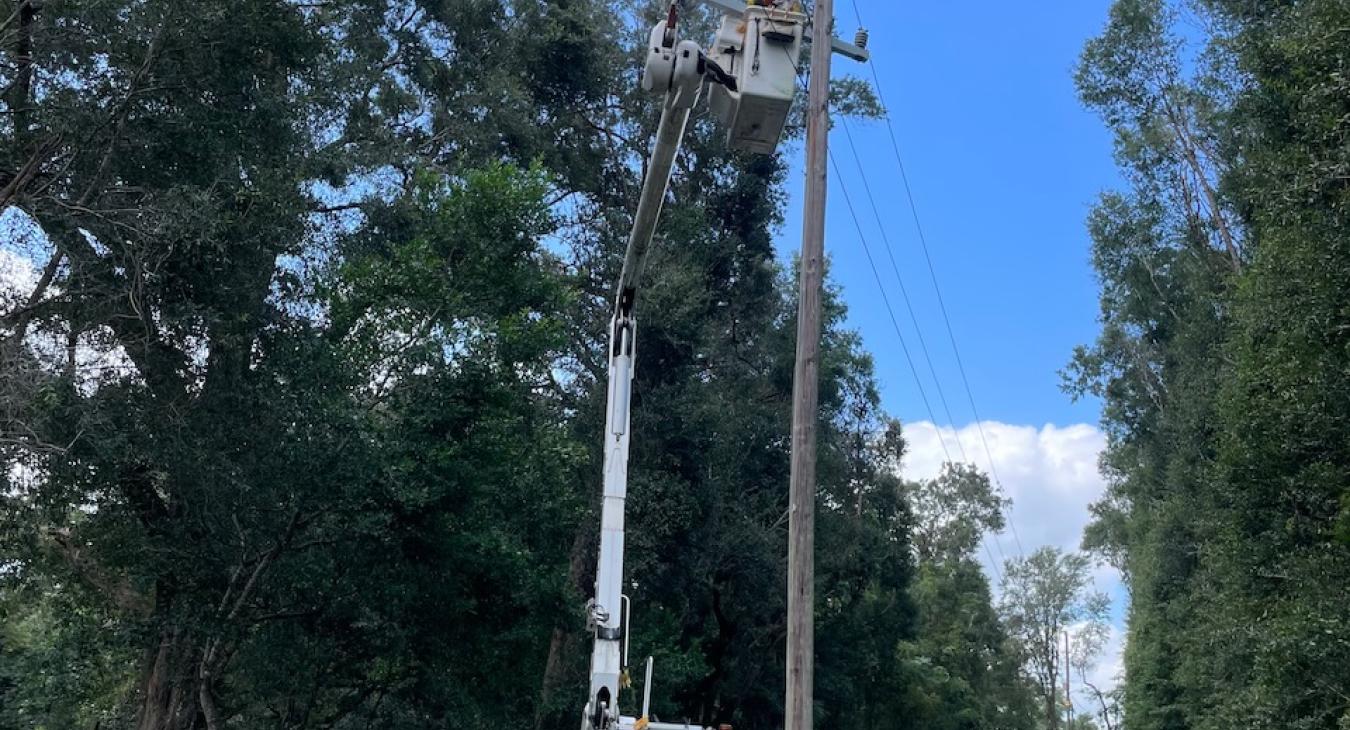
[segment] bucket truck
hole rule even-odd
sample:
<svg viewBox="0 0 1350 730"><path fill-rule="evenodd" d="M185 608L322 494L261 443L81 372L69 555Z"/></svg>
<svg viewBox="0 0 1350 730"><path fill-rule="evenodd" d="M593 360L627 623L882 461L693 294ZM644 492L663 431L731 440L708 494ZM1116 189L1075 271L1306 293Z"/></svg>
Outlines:
<svg viewBox="0 0 1350 730"><path fill-rule="evenodd" d="M664 95L661 115L627 246L610 327L606 425L604 435L601 535L594 597L586 604L588 625L593 635L589 690L581 730L677 730L690 725L652 722L649 718L651 661L648 657L642 711L635 717L620 713L620 692L628 686L629 601L622 593L625 506L630 432L630 410L637 329L634 307L653 235L670 180L672 168L688 120L706 82L712 86L712 110L727 128L732 148L770 154L778 143L794 96L798 58L806 30L806 18L791 1L758 0L747 6L719 0L714 4L726 13L709 54L693 41L677 38L678 4L672 1L667 17L651 30L641 84L645 91Z"/></svg>
<svg viewBox="0 0 1350 730"><path fill-rule="evenodd" d="M661 116L627 245L610 328L606 425L604 434L601 536L594 596L587 602L586 613L593 640L588 697L583 713L582 730L703 730L684 723L652 722L649 716L653 661L648 657L641 714L632 717L620 713L620 690L628 688L629 601L622 593L624 529L631 400L637 328L634 307L652 238L669 184L673 165L692 109L698 102L705 82L710 86L710 109L726 128L730 147L764 155L776 150L794 98L801 47L814 33L797 0L698 0L724 13L712 45L706 54L695 42L677 38L678 11L684 0L675 0L649 36L642 80L643 90L664 95ZM821 42L829 42L833 51L858 61L867 61L866 32L860 29L855 44L831 37L827 28L820 28Z"/></svg>

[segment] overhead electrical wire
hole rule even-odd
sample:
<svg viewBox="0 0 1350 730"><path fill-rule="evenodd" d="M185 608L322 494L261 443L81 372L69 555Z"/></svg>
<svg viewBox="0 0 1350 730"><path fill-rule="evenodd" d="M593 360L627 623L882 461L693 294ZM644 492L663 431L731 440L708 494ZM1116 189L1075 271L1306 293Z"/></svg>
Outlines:
<svg viewBox="0 0 1350 730"><path fill-rule="evenodd" d="M875 63L869 58L867 64L872 78L878 101L881 105L891 147L896 161L916 232L939 306L940 311L961 379L993 480L1000 492L1004 490L983 424L963 362L932 259L926 237L900 150ZM1025 552L1014 521L1011 516L1012 506L1010 502L1006 522L1013 535L1019 554L1024 556ZM851 0L856 19L860 27L864 26L856 0Z"/></svg>
<svg viewBox="0 0 1350 730"><path fill-rule="evenodd" d="M839 186L856 229L864 252L875 279L889 318L892 324L922 401L930 419L936 424L937 420L906 341L903 335L889 297L873 258L864 233L843 180L837 162L831 152L828 158L835 171ZM939 430L937 433L939 442L948 462L952 461L951 454Z"/></svg>
<svg viewBox="0 0 1350 730"><path fill-rule="evenodd" d="M926 394L919 375L902 334L879 273L871 256L870 250L866 243L865 236L843 181L836 161L830 152L829 159L836 172L836 177L859 236L859 240L863 248L886 307L888 315L891 321L911 371L915 379L915 383L930 419L935 424L934 432L938 439L939 444L948 462L952 461L950 452L942 436L941 430ZM1003 578L997 562L988 548L988 544L982 534L981 544L989 560L989 564L1001 584ZM806 88L806 80L803 76L809 76L809 73L798 67L794 59L789 56L789 60L792 64L802 91ZM957 443L964 459L966 454L957 435ZM1001 556L1006 561L1001 545L996 542ZM871 199L870 185L867 185L864 176L864 184L868 191L869 199ZM888 255L890 255L889 244L887 239ZM910 304L906 293L906 305ZM873 208L875 213L876 207L873 201ZM945 397L942 404L946 407ZM924 351L927 358L926 344ZM956 434L953 422L953 433ZM859 161L860 174L862 169ZM922 342L922 333L919 338ZM917 332L917 320L915 323ZM911 318L913 313L911 308ZM931 369L931 359L929 363Z"/></svg>
<svg viewBox="0 0 1350 730"><path fill-rule="evenodd" d="M934 427L934 431L948 463L953 460L942 435L942 427L935 416L926 392L904 337L877 266L873 257L864 232L835 157L830 152L829 161L835 173L835 178L857 232L858 238L880 293L888 315L896 334L925 408ZM982 536L981 543L992 568L1000 583L1004 580L998 563L989 549L987 540ZM998 550L1002 555L1002 549L1000 545Z"/></svg>
<svg viewBox="0 0 1350 730"><path fill-rule="evenodd" d="M895 276L904 303L915 332L930 375L936 387L938 398L947 417L947 421L953 428L953 433L963 463L969 460L956 428L956 423L949 406L934 365L905 284L896 261L891 243L877 205L846 119L841 116L838 121L845 134L867 198L877 224L892 271Z"/></svg>
<svg viewBox="0 0 1350 730"><path fill-rule="evenodd" d="M893 150L898 164L913 218L917 227L933 285L937 293L948 335L954 350L967 396L975 416L977 426L994 481L1001 493L1004 491L996 469L990 448L975 407L973 395L960 360L959 352L941 294L936 275L926 243L912 193L899 151L889 114L882 114L889 130ZM942 428L936 418L900 329L895 315L868 247L858 218L853 207L836 160L831 152L829 158L839 180L840 188L856 228L867 259L887 309L888 314L896 333L925 407L947 462L952 462L951 454L942 435ZM797 77L800 90L805 91L810 71L802 68L789 56L789 60ZM841 119L848 136L849 142L870 200L872 197L854 144L845 122ZM892 257L891 262L908 306L909 300L890 250L889 240L886 236L878 215L878 223L882 230L883 239L886 243L888 255ZM966 455L957 430L944 396L942 402L947 414L960 452L965 461ZM1005 522L1012 531L1020 554L1025 555L1016 527L1011 518L1011 502L1007 507L1008 515ZM996 577L1002 583L1002 573L982 536L981 542ZM878 98L884 110L885 106L874 64L869 56L868 62L877 90ZM996 535L993 536L1001 558L1006 562L1007 558ZM941 387L930 359L928 363L941 396ZM856 2L853 0L853 7L860 27L863 26ZM928 351L920 331L919 337L927 359ZM917 320L911 307L910 314L918 332ZM875 214L878 210L873 199L872 206Z"/></svg>
<svg viewBox="0 0 1350 730"><path fill-rule="evenodd" d="M847 120L841 117L838 121L846 136L862 184L883 242L886 253L907 310L941 403L945 412L963 462L969 461L964 448L956 422L947 403L942 385L933 362L897 262L883 221L850 129ZM1006 562L1008 558L996 536L994 542L1000 558ZM942 425L934 419L933 424L936 433L941 434ZM840 185L847 202L848 196L841 179ZM990 554L991 565L997 565ZM989 552L986 543L985 550Z"/></svg>

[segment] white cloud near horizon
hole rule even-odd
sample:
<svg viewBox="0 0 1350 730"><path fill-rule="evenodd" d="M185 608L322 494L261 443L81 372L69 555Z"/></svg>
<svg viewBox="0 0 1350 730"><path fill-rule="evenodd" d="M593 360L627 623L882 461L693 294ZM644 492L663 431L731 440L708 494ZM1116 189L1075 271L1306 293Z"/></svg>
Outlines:
<svg viewBox="0 0 1350 730"><path fill-rule="evenodd" d="M904 424L907 452L902 464L902 475L909 480L937 477L949 451L955 459L963 452L981 471L996 475L1005 495L1014 502L1006 514L1011 527L987 541L989 553L1001 561L1049 545L1068 551L1079 551L1084 527L1090 522L1089 505L1101 497L1107 485L1099 470L1100 456L1107 443L1101 429L1089 424L1032 426L988 421L955 429L921 421ZM1117 570L1101 565L1092 573L1096 588L1111 597L1113 622L1105 647L1088 680L1105 692L1115 686L1121 674L1126 593ZM1075 691L1075 704L1087 711L1098 706L1095 697ZM997 575L986 558L984 566L997 596ZM993 456L994 470L990 470L989 455Z"/></svg>
<svg viewBox="0 0 1350 730"><path fill-rule="evenodd" d="M954 429L923 421L905 424L904 432L908 447L902 467L903 475L911 480L936 477L946 459L941 443L957 459L962 450L980 470L995 475L1006 496L1013 501L1009 516L1024 549L1029 552L1042 545L1053 545L1065 550L1078 550L1089 516L1088 506L1103 494L1105 483L1098 470L1098 461L1105 444L1105 435L1093 425L1077 424L1062 427L1050 424L1039 427L990 421ZM1011 528L1000 538L1006 555L1013 556L1017 541ZM992 471L983 445L986 440L995 465Z"/></svg>

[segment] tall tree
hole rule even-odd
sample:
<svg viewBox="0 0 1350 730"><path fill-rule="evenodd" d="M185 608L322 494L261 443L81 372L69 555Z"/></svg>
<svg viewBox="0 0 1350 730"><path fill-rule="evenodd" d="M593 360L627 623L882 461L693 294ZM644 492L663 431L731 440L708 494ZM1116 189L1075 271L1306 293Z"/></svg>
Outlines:
<svg viewBox="0 0 1350 730"><path fill-rule="evenodd" d="M655 110L628 77L648 19L598 0L246 2L13 2L1 28L0 189L10 231L29 229L32 246L10 254L37 267L5 300L0 599L0 725L166 728L502 725L533 713L543 726L574 722L585 665L583 606L596 528L587 511L598 484L605 318ZM703 121L692 126L644 296L635 419L631 560L636 652L658 654L657 712L769 729L778 722L785 497L793 292L771 248L783 201L784 161L729 152L719 131ZM904 674L894 647L913 638L909 512L891 464L894 442L855 438L884 424L871 363L831 292L822 364L821 539L832 547L821 563L822 633L832 650L818 674L832 723L862 728L887 715Z"/></svg>
<svg viewBox="0 0 1350 730"><path fill-rule="evenodd" d="M1003 529L1006 503L985 475L969 465L946 465L938 478L909 482L904 485L914 513L913 539L919 572L912 591L919 619L917 638L902 645L897 655L907 665L908 705L902 709L920 726L933 729L1014 728L1030 730L1036 723L1035 697L1021 670L1021 653L993 606L989 583L977 559L977 552L986 535Z"/></svg>
<svg viewBox="0 0 1350 730"><path fill-rule="evenodd" d="M466 693L447 680L446 666L499 672L543 660L528 632L551 625L565 593L548 561L580 515L563 478L576 456L561 429L561 405L540 392L559 353L560 266L544 246L553 183L591 184L563 174L602 137L574 113L604 98L609 25L593 4L353 2L318 3L18 2L4 14L3 201L36 231L38 275L4 313L6 610L26 638L47 635L56 643L5 642L13 667L53 667L63 652L85 658L45 686L13 671L4 707L21 725L107 722L149 728L334 725L358 716L393 724L500 715L500 683ZM537 42L562 29L575 50L565 71L540 79ZM452 629L484 608L508 624L458 636ZM532 174L520 168L538 157L558 165ZM112 629L78 649L98 624Z"/></svg>
<svg viewBox="0 0 1350 730"><path fill-rule="evenodd" d="M987 476L971 465L946 464L937 478L908 483L907 493L916 516L913 540L920 562L938 564L972 557L986 535L1001 532L1005 528L1004 512L1010 501L1000 495Z"/></svg>
<svg viewBox="0 0 1350 730"><path fill-rule="evenodd" d="M1068 667L1061 649L1063 633L1078 625L1098 626L1105 623L1109 604L1107 596L1092 589L1089 559L1084 555L1064 552L1052 547L1042 547L1028 556L1007 561L998 609L1010 632L1025 652L1027 666L1035 683L1038 697L1042 705L1044 725L1051 730L1062 727L1061 703L1068 700L1060 692Z"/></svg>
<svg viewBox="0 0 1350 730"><path fill-rule="evenodd" d="M1337 728L1346 718L1345 643L1325 637L1344 635L1349 621L1344 593L1350 553L1338 534L1345 522L1347 458L1342 418L1347 398L1344 193L1346 110L1344 37L1316 30L1346 25L1344 3L1117 1L1104 34L1087 45L1078 79L1083 96L1112 126L1131 191L1108 196L1093 216L1094 261L1102 280L1103 333L1094 347L1081 352L1075 363L1075 386L1105 397L1110 493L1096 509L1085 543L1124 570L1132 597L1126 658L1125 727L1140 730L1250 726Z"/></svg>

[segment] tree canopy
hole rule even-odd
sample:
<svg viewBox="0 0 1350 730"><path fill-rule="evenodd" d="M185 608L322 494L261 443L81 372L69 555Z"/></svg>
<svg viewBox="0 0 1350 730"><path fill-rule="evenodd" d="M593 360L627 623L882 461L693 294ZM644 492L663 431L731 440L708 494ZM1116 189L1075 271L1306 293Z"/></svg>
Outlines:
<svg viewBox="0 0 1350 730"><path fill-rule="evenodd" d="M6 283L0 317L0 727L283 728L558 726L577 722L588 650L583 611L594 563L609 302L658 106L632 83L641 42L656 10L594 0L337 0L289 2L9 0L0 16L0 198ZM634 655L655 655L657 716L769 729L781 721L788 445L796 293L771 244L784 207L785 160L732 153L706 116L690 126L641 302L626 574L634 603ZM882 411L872 365L834 290L827 292L821 390L818 717L833 727L922 727L921 718L958 717L950 727L997 727L1016 710L984 693L1016 673L981 575L966 555L954 575L917 584L910 494L899 476L900 428ZM976 622L919 643L919 628L955 602ZM876 113L865 84L842 82L841 109ZM938 705L914 688L931 666L947 667ZM971 635L981 643L970 653L946 644Z"/></svg>
<svg viewBox="0 0 1350 730"><path fill-rule="evenodd" d="M1123 725L1131 730L1269 727L1339 730L1349 726L1350 548L1345 529L1350 513L1350 339L1350 259L1346 180L1348 119L1346 5L1335 0L1294 2L1117 0L1104 33L1086 46L1077 80L1083 98L1111 126L1130 189L1105 195L1089 221L1102 290L1102 334L1093 347L1081 349L1068 373L1071 389L1103 397L1110 444L1103 462L1112 483L1084 542L1127 574L1131 593Z"/></svg>

